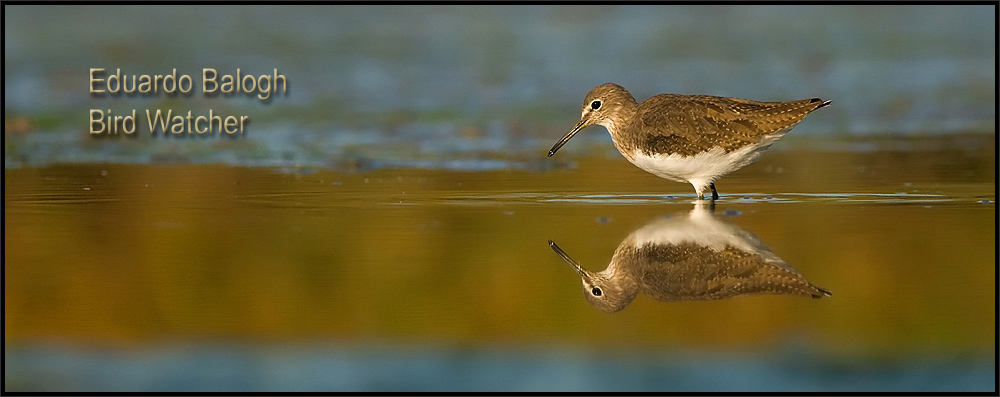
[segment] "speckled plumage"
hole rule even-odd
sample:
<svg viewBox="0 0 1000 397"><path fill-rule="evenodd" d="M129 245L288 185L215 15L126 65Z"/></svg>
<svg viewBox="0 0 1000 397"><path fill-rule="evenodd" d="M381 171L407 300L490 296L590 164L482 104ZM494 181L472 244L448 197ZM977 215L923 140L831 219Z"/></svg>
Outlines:
<svg viewBox="0 0 1000 397"><path fill-rule="evenodd" d="M817 297L831 296L830 292L812 284L772 252L751 233L721 220L699 205L687 215L658 219L631 233L617 248L607 268L599 272L585 270L552 242L549 243L559 256L576 269L582 280L585 296L590 304L601 311L617 312L629 305L640 292L660 301L713 300L729 298L746 294L784 294Z"/></svg>
<svg viewBox="0 0 1000 397"><path fill-rule="evenodd" d="M761 102L736 98L698 95L659 94L638 104L629 92L617 84L607 83L596 87L588 93L584 101L581 119L575 127L554 145L549 152L550 157L581 129L589 125L601 125L607 128L618 151L632 163L647 171L668 179L692 183L700 199L704 190L711 187L714 193L714 180L754 161L776 140L788 132L809 113L830 103L817 98L780 102Z"/></svg>
<svg viewBox="0 0 1000 397"><path fill-rule="evenodd" d="M622 148L637 149L647 154L665 153L692 156L719 146L727 153L762 140L764 136L788 130L804 118L807 114L821 105L822 101L817 98L786 102L758 102L735 98L708 96L690 96L670 94L661 94L648 99L638 106L637 115L627 126L625 130L618 133Z"/></svg>
<svg viewBox="0 0 1000 397"><path fill-rule="evenodd" d="M691 243L672 245L661 245L648 243L640 246L623 245L616 251L613 260L621 265L637 282L640 291L660 301L705 300L722 299L745 294L765 293L802 295L816 297L824 296L823 292L793 270L770 263L762 256L752 252L743 251L731 246L726 246L721 251Z"/></svg>

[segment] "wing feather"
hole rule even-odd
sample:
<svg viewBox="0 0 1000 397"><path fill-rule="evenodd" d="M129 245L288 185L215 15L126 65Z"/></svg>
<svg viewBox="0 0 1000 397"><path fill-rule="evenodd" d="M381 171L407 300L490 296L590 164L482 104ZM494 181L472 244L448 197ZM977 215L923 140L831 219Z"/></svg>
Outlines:
<svg viewBox="0 0 1000 397"><path fill-rule="evenodd" d="M761 102L727 97L705 96L686 96L671 94L662 94L653 97L642 103L637 111L636 124L630 128L639 130L634 139L636 146L646 148L648 153L676 153L684 155L694 155L717 146L728 152L760 141L768 135L785 133L809 113L825 103L815 98L784 102Z"/></svg>

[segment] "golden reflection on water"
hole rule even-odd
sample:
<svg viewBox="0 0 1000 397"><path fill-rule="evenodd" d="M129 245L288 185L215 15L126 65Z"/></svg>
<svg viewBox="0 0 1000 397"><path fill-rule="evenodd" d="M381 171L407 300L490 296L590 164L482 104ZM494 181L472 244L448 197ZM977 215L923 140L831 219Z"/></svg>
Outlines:
<svg viewBox="0 0 1000 397"><path fill-rule="evenodd" d="M739 295L768 293L811 296L817 298L831 295L830 291L817 287L809 282L763 244L756 236L717 217L712 202L698 201L689 213L658 218L631 233L616 249L608 266L600 272L586 270L553 242L548 242L558 256L574 268L581 278L585 297L591 305L599 310L611 313L624 309L641 292L659 301L709 300L731 298Z"/></svg>
<svg viewBox="0 0 1000 397"><path fill-rule="evenodd" d="M653 218L692 210L690 187L665 181L636 169L622 159L577 158L577 168L542 172L473 172L386 169L355 173L326 171L285 173L272 169L204 165L172 166L85 165L5 170L5 344L55 340L120 343L199 339L322 340L396 340L467 345L553 342L634 349L652 346L678 346L715 349L770 349L793 340L829 355L934 354L985 353L995 348L995 202L995 182L994 157L955 157L950 153L842 153L777 151L721 181L717 214L735 227L751 231L786 261L836 295L819 300L777 295L664 304L640 295L626 310L609 316L579 300L579 282L546 244L550 239L572 247L573 257L585 264L608 263L621 240Z"/></svg>

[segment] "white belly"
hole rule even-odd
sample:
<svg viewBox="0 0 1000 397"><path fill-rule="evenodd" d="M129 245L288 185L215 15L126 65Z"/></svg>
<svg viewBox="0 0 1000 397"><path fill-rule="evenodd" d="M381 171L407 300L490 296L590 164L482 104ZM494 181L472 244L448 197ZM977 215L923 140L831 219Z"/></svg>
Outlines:
<svg viewBox="0 0 1000 397"><path fill-rule="evenodd" d="M665 154L645 155L641 150L637 150L630 156L626 156L633 164L644 170L660 177L679 182L686 182L696 186L696 188L706 186L719 177L743 167L753 162L776 140L782 135L775 134L764 138L760 143L744 147L728 153L719 147L691 156L684 156L677 154Z"/></svg>

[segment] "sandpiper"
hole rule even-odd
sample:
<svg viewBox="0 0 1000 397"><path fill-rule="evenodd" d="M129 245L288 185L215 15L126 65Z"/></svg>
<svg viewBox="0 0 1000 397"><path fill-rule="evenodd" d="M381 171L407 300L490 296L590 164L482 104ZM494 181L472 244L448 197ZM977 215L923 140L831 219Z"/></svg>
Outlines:
<svg viewBox="0 0 1000 397"><path fill-rule="evenodd" d="M831 292L812 284L768 248L753 234L721 219L702 206L697 205L690 213L665 218L661 217L634 231L620 243L606 269L600 272L588 271L550 240L549 245L559 257L574 268L581 278L585 297L592 306L604 312L617 312L629 305L640 292L663 302L725 299L746 294L780 294L809 296L816 298L831 296Z"/></svg>
<svg viewBox="0 0 1000 397"><path fill-rule="evenodd" d="M601 125L607 129L618 151L634 165L657 176L679 182L687 182L693 186L699 199L704 199L705 189L711 189L713 200L719 198L714 182L718 178L753 162L772 144L784 135L812 111L832 103L818 98L781 102L761 102L730 97L666 94L656 95L639 104L624 87L612 83L606 83L593 88L585 98L580 121L547 152L550 157L579 131L589 125Z"/></svg>

